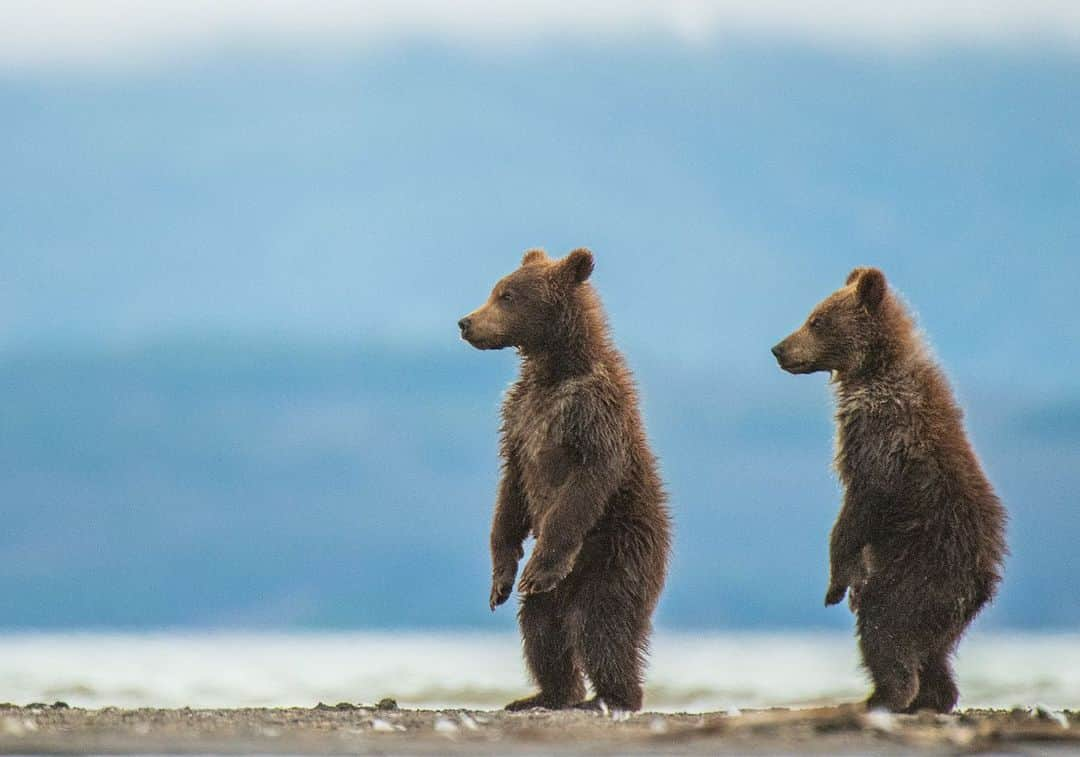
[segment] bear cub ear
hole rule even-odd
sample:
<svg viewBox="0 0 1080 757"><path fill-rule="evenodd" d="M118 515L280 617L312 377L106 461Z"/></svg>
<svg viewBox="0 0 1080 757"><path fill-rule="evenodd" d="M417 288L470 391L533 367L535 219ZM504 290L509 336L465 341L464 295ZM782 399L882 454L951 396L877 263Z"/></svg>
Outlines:
<svg viewBox="0 0 1080 757"><path fill-rule="evenodd" d="M884 274L877 268L859 267L853 270L849 275L846 282L847 286L856 281L856 298L860 304L870 309L875 309L883 300L887 286Z"/></svg>
<svg viewBox="0 0 1080 757"><path fill-rule="evenodd" d="M549 259L545 251L539 248L535 248L526 251L522 259L522 265L526 266L542 262L548 261Z"/></svg>
<svg viewBox="0 0 1080 757"><path fill-rule="evenodd" d="M572 284L580 284L587 280L593 271L594 267L594 261L592 253L587 248L579 248L568 254L561 263L562 268Z"/></svg>

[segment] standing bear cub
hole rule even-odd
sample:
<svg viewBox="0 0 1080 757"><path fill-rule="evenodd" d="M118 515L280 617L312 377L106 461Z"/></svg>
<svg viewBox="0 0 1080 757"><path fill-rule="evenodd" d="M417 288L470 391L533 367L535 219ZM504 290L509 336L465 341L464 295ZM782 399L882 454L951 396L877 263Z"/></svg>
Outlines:
<svg viewBox="0 0 1080 757"><path fill-rule="evenodd" d="M863 661L875 685L867 706L910 712L925 708L941 712L953 710L959 696L949 661L961 635L983 605L993 597L1003 569L1005 513L966 437L960 412L944 375L927 352L903 303L889 288L880 270L858 267L848 277L846 285L816 306L803 326L772 349L782 369L795 374L831 371L836 395L837 448L835 465L844 488L843 504L831 535L829 584L824 604L837 604L849 590L849 603L855 614Z"/></svg>
<svg viewBox="0 0 1080 757"><path fill-rule="evenodd" d="M540 693L508 704L507 709L584 707L636 710L642 707L642 671L653 612L665 580L670 526L663 488L643 429L632 375L612 342L598 296L588 281L595 261L588 250L579 249L556 261L539 249L526 252L521 267L498 282L485 304L459 321L462 338L478 349L516 348L521 356L521 374L506 395L502 410L501 445L502 469L491 534L493 574L490 602L492 611L510 597L526 537L532 533L537 540L517 587L522 598L519 614L525 658ZM591 682L596 697L585 702L584 672Z"/></svg>

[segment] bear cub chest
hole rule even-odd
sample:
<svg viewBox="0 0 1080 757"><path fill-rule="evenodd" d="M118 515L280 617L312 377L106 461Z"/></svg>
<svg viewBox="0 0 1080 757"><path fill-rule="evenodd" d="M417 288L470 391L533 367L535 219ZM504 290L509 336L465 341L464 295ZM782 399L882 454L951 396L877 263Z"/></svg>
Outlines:
<svg viewBox="0 0 1080 757"><path fill-rule="evenodd" d="M574 403L580 400L572 386L559 385L555 387L532 387L512 393L508 398L504 410L504 431L507 450L519 468L528 505L534 516L542 513L551 506L560 488L569 476L579 458L568 436L568 419L574 415Z"/></svg>

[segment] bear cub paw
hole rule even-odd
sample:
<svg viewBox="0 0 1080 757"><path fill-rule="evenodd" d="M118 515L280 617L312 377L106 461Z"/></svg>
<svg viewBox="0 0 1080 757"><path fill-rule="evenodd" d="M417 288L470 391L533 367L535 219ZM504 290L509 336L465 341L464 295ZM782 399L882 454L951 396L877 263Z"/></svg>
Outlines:
<svg viewBox="0 0 1080 757"><path fill-rule="evenodd" d="M832 584L828 589L824 602L825 606L830 606L835 605L842 601L847 591L848 586Z"/></svg>
<svg viewBox="0 0 1080 757"><path fill-rule="evenodd" d="M567 567L552 564L546 561L530 560L523 572L518 587L519 592L525 596L547 592L553 589L571 572Z"/></svg>

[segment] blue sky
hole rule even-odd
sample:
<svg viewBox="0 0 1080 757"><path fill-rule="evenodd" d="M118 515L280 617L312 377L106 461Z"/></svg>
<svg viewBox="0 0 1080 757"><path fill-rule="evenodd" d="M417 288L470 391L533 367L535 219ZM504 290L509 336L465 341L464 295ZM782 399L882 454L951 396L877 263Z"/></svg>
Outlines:
<svg viewBox="0 0 1080 757"><path fill-rule="evenodd" d="M514 356L475 353L457 341L455 324L532 245L557 253L585 244L597 254L596 282L641 385L647 420L671 490L680 537L661 622L671 626L806 627L849 623L844 613L820 609L826 538L839 496L830 469L830 400L823 377L792 378L778 372L767 350L857 265L878 264L913 305L965 403L974 439L1013 516L1013 555L1003 596L985 622L998 626L1062 626L1080 622L1080 597L1044 577L1075 570L1080 409L1080 320L1073 301L1080 276L1080 13L1072 3L891 4L703 3L387 3L79 3L56 1L5 5L10 22L0 29L0 138L6 181L0 191L0 380L0 489L14 506L0 544L10 585L0 616L10 626L163 625L377 626L510 624L486 614L486 533L494 484L497 399L514 372Z"/></svg>

